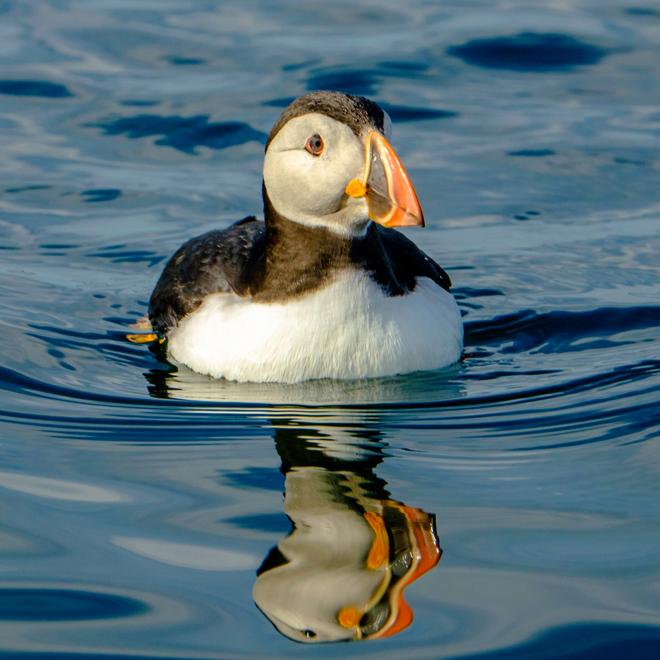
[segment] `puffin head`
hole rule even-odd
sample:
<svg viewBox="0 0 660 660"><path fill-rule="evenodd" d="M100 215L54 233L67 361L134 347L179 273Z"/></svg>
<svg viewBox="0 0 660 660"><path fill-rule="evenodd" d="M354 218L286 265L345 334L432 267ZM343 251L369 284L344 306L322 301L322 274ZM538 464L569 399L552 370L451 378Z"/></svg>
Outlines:
<svg viewBox="0 0 660 660"><path fill-rule="evenodd" d="M298 98L287 107L274 126L267 140L264 167L264 190L269 202L278 214L291 221L307 226L322 227L341 235L350 236L362 235L371 220L388 227L424 225L423 214L413 187L403 166L386 138L391 124L387 115L376 103L365 98L334 92L312 92Z"/></svg>

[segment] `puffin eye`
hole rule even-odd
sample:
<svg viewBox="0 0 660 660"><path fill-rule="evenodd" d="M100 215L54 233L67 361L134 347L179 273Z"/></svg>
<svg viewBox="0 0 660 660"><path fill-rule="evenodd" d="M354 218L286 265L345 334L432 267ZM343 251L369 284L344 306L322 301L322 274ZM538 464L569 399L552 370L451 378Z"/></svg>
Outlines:
<svg viewBox="0 0 660 660"><path fill-rule="evenodd" d="M321 136L317 134L315 134L308 138L305 144L305 148L308 152L314 156L320 156L324 149L324 142Z"/></svg>

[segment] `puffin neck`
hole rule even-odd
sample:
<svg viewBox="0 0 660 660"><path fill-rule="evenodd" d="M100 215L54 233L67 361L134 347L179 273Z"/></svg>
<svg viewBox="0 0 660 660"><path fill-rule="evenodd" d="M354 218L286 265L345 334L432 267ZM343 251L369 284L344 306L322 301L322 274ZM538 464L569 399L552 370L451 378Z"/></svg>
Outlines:
<svg viewBox="0 0 660 660"><path fill-rule="evenodd" d="M281 301L307 293L324 285L340 271L354 266L352 257L357 244L366 242L366 237L353 238L339 235L322 227L308 227L290 220L278 213L273 206L264 187L263 191L266 232L264 253L259 273L251 287L251 292L254 298L265 302Z"/></svg>
<svg viewBox="0 0 660 660"><path fill-rule="evenodd" d="M322 227L309 227L290 220L278 213L272 204L264 187L263 192L265 224L266 228L262 250L254 265L249 291L254 300L260 302L284 302L322 288L333 281L340 273L352 270L362 271L378 284L388 296L401 295L414 290L416 281L413 275L395 266L390 257L381 237L381 230L372 223L364 235L350 237L339 235Z"/></svg>

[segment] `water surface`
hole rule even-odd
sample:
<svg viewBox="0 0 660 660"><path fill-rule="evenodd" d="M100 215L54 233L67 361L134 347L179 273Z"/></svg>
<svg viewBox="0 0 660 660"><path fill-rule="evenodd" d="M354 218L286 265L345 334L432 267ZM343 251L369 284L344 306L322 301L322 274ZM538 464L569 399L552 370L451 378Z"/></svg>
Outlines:
<svg viewBox="0 0 660 660"><path fill-rule="evenodd" d="M0 387L0 658L249 658L276 657L555 658L654 657L660 653L660 310L658 290L660 239L660 6L614 0L423 2L406 9L396 2L245 3L8 0L0 3ZM218 383L164 363L155 352L125 341L128 325L140 317L165 259L187 238L260 211L260 172L265 136L283 106L300 93L321 87L369 95L386 107L394 122L394 145L408 168L428 219L428 228L407 234L449 270L466 324L465 360L448 370L375 380L276 386ZM313 642L356 636L368 642L317 645Z"/></svg>

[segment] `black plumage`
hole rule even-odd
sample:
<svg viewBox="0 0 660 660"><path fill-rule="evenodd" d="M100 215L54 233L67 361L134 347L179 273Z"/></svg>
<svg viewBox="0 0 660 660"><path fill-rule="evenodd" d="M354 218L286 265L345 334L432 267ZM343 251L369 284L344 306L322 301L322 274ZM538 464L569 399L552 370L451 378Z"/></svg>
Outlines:
<svg viewBox="0 0 660 660"><path fill-rule="evenodd" d="M209 293L232 292L245 296L247 286L243 279L250 267L252 255L259 252L259 246L265 238L263 223L250 215L226 229L211 231L191 239L182 245L167 263L151 295L148 312L152 328L161 335L165 335L169 329L176 326L179 320L196 309Z"/></svg>

